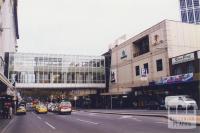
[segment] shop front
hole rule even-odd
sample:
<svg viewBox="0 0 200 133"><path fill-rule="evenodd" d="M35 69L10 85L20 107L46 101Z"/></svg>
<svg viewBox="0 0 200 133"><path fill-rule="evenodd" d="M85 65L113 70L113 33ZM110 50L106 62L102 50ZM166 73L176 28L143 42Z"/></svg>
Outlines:
<svg viewBox="0 0 200 133"><path fill-rule="evenodd" d="M135 108L143 108L156 107L156 109L159 109L164 108L164 100L166 96L183 95L187 95L194 99L197 103L199 108L200 106L200 85L199 80L196 80L193 73L188 73L190 74L185 74L172 76L161 78L161 80L154 82L149 83L149 86L143 86L135 88L133 88L131 93L133 98L133 102L135 106Z"/></svg>

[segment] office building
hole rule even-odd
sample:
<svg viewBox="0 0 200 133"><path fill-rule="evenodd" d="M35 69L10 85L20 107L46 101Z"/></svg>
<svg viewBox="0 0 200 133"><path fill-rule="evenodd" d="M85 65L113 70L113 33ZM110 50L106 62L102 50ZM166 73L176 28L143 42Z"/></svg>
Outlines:
<svg viewBox="0 0 200 133"><path fill-rule="evenodd" d="M182 22L189 23L200 24L200 4L199 0L179 0L180 6L180 14Z"/></svg>

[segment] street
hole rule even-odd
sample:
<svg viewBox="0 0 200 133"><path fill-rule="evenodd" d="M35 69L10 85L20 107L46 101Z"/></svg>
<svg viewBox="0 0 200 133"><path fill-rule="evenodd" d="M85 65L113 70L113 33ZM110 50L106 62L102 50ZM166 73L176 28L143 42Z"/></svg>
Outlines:
<svg viewBox="0 0 200 133"><path fill-rule="evenodd" d="M151 133L188 133L198 133L200 130L199 126L195 129L189 130L180 130L168 129L168 120L164 118L154 117L134 116L124 115L104 114L90 113L88 112L78 111L71 114L73 115L60 115L49 112L48 114L37 114L33 112L29 112L25 115L19 115L14 117L13 119L1 133L12 133L16 132L21 133L142 133L146 132Z"/></svg>

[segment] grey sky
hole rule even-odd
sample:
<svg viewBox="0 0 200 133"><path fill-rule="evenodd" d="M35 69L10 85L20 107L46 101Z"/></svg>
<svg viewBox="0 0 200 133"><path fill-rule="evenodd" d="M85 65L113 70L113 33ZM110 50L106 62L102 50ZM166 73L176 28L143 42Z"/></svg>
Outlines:
<svg viewBox="0 0 200 133"><path fill-rule="evenodd" d="M139 33L164 19L179 20L179 9L178 0L108 0L19 0L18 10L19 12L19 27L20 39L18 40L19 52L49 53L75 54L94 55L100 55L108 50L108 45L114 41L117 38L124 34L130 37Z"/></svg>

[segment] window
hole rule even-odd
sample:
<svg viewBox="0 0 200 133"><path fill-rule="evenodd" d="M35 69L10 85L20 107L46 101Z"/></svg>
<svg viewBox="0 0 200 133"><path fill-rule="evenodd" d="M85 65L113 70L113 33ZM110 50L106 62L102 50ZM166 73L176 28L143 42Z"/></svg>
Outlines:
<svg viewBox="0 0 200 133"><path fill-rule="evenodd" d="M162 71L163 70L163 66L162 59L158 59L160 60L156 60L157 70L158 71Z"/></svg>
<svg viewBox="0 0 200 133"><path fill-rule="evenodd" d="M175 75L179 75L183 73L182 72L181 68L177 66L176 68L175 66L174 73Z"/></svg>
<svg viewBox="0 0 200 133"><path fill-rule="evenodd" d="M133 56L136 57L149 52L149 36L146 36L142 38L134 42L133 41L133 46L135 50L135 52Z"/></svg>
<svg viewBox="0 0 200 133"><path fill-rule="evenodd" d="M181 11L181 14L182 22L188 22L187 14L186 11Z"/></svg>
<svg viewBox="0 0 200 133"><path fill-rule="evenodd" d="M189 23L194 23L194 17L193 10L188 10L188 17Z"/></svg>
<svg viewBox="0 0 200 133"><path fill-rule="evenodd" d="M138 66L135 67L136 75L137 76L141 75L140 74L140 67Z"/></svg>
<svg viewBox="0 0 200 133"><path fill-rule="evenodd" d="M198 7L199 5L199 0L194 0L193 3L194 3L194 7Z"/></svg>
<svg viewBox="0 0 200 133"><path fill-rule="evenodd" d="M180 5L181 9L186 8L186 5L185 0L180 0Z"/></svg>
<svg viewBox="0 0 200 133"><path fill-rule="evenodd" d="M194 67L192 63L189 63L187 66L187 73L193 73L194 71Z"/></svg>
<svg viewBox="0 0 200 133"><path fill-rule="evenodd" d="M187 2L187 7L192 7L193 5L192 4L192 0L186 0Z"/></svg>
<svg viewBox="0 0 200 133"><path fill-rule="evenodd" d="M145 71L146 69L147 75L149 73L148 64L149 63L145 63L144 66Z"/></svg>
<svg viewBox="0 0 200 133"><path fill-rule="evenodd" d="M196 22L200 22L200 7L199 9L195 9L195 14Z"/></svg>

